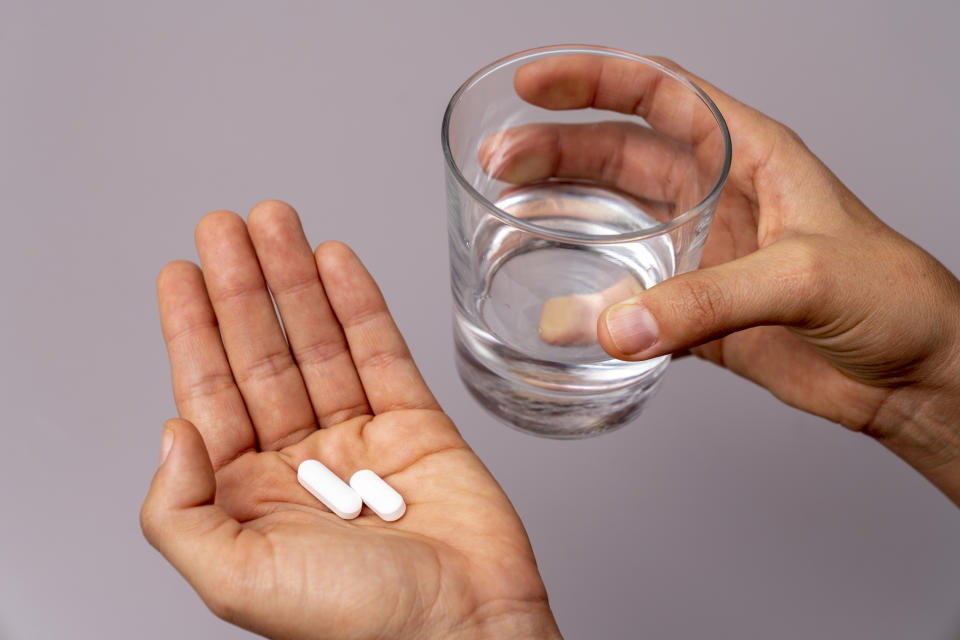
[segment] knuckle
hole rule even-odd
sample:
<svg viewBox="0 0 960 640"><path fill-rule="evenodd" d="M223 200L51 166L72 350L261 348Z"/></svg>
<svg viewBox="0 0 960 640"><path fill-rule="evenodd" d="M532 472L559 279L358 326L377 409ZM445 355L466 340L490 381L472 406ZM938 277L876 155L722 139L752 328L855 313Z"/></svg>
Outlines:
<svg viewBox="0 0 960 640"><path fill-rule="evenodd" d="M297 365L303 370L309 369L322 373L324 368L334 359L345 356L349 357L350 353L346 342L342 335L338 334L334 336L325 338L308 345L294 347L294 355Z"/></svg>
<svg viewBox="0 0 960 640"><path fill-rule="evenodd" d="M775 134L779 142L789 148L806 148L804 141L798 133L788 126L775 120Z"/></svg>
<svg viewBox="0 0 960 640"><path fill-rule="evenodd" d="M379 348L371 351L358 359L357 368L363 370L388 370L393 367L396 363L403 359L403 354L392 348Z"/></svg>
<svg viewBox="0 0 960 640"><path fill-rule="evenodd" d="M784 258L787 265L780 277L780 285L786 296L801 303L822 297L829 285L831 270L829 253L815 243L802 241L798 241L788 245L788 250Z"/></svg>
<svg viewBox="0 0 960 640"><path fill-rule="evenodd" d="M154 509L148 499L142 506L139 514L139 518L141 530L145 538L152 546L157 547L157 542L161 528L155 507Z"/></svg>
<svg viewBox="0 0 960 640"><path fill-rule="evenodd" d="M182 387L178 386L175 391L179 397L185 400L204 398L210 398L232 389L236 383L233 374L229 372L211 372L200 375L193 379L185 381Z"/></svg>
<svg viewBox="0 0 960 640"><path fill-rule="evenodd" d="M297 367L290 350L281 350L265 354L248 364L234 374L237 383L242 384L278 378L289 373ZM225 381L213 380L210 384L225 384Z"/></svg>

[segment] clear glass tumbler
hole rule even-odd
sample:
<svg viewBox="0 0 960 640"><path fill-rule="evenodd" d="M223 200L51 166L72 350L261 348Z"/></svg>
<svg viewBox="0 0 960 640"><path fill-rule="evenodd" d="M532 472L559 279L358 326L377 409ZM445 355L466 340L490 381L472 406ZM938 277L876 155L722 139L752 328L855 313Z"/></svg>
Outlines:
<svg viewBox="0 0 960 640"><path fill-rule="evenodd" d="M457 367L465 386L495 417L524 431L553 438L588 437L620 427L636 417L664 375L670 356L631 363L611 359L598 345L596 323L601 310L675 275L696 268L730 164L730 139L724 120L709 96L683 76L657 61L621 51L591 46L554 46L525 51L500 60L478 71L457 90L445 111L442 128L449 216L449 236Z"/></svg>

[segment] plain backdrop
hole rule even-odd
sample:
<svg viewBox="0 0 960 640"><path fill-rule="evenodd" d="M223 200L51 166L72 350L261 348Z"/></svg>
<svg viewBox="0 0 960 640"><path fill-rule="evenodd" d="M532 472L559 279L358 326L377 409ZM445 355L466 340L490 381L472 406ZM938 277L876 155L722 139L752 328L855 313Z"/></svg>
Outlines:
<svg viewBox="0 0 960 640"><path fill-rule="evenodd" d="M0 401L3 418L0 470L0 638L242 638L250 635L213 617L186 583L141 537L137 513L156 464L163 420L175 414L154 298L154 278L165 261L195 257L192 228L204 213L222 207L245 213L261 199L284 198L299 210L312 243L338 238L351 244L376 276L434 393L511 497L528 528L561 629L568 638L739 639L932 639L960 638L960 511L898 459L868 439L781 405L762 389L694 358L675 363L646 414L622 431L587 441L555 442L520 434L496 423L470 399L453 372L439 119L452 92L476 68L513 51L546 44L584 42L667 56L791 126L878 215L958 272L960 108L958 78L960 5L954 0L920 2L703 0L412 2L45 2L0 0Z"/></svg>

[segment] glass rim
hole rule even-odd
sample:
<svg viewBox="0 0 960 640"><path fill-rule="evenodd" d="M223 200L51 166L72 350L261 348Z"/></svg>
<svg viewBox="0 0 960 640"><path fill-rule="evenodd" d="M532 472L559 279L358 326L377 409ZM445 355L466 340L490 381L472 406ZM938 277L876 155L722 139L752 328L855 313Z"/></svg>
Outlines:
<svg viewBox="0 0 960 640"><path fill-rule="evenodd" d="M732 159L731 138L724 118L716 105L705 91L683 75L653 59L618 49L594 45L573 44L569 45L551 45L524 50L501 58L483 67L470 76L455 92L448 103L442 120L441 143L445 161L455 178L470 196L501 221L543 239L584 244L616 244L641 240L661 235L683 225L707 209L723 188L729 173ZM640 231L602 236L550 229L524 221L499 208L476 189L462 174L450 150L449 129L452 114L464 93L489 74L522 59L539 57L545 53L581 53L607 56L636 61L654 68L679 82L699 98L713 116L721 133L724 151L723 164L716 183L700 202L670 220Z"/></svg>

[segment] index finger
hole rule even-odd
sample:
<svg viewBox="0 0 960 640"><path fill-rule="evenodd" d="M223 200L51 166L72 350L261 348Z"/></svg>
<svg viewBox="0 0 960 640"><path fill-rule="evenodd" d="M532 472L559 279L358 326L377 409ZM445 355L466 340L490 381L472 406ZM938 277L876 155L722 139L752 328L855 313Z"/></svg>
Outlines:
<svg viewBox="0 0 960 640"><path fill-rule="evenodd" d="M551 110L594 108L641 116L657 130L681 142L697 144L717 128L716 119L704 103L686 84L666 74L660 68L629 59L585 54L567 54L540 59L520 67L514 76L514 87L518 95L527 102ZM695 81L724 111L737 103L715 88L696 77ZM681 76L688 76L672 63L650 58L654 62Z"/></svg>

